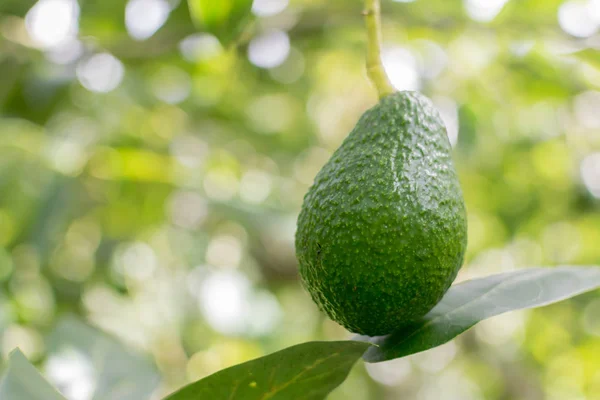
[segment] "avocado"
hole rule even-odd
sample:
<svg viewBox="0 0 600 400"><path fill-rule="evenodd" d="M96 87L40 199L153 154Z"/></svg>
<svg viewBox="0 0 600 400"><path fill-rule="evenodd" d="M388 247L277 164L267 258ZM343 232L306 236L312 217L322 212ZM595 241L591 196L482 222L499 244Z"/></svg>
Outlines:
<svg viewBox="0 0 600 400"><path fill-rule="evenodd" d="M416 92L404 91L386 96L375 106L362 115L356 126L317 175L305 198L297 223L296 250L302 281L316 303L329 317L352 332L371 336L388 334L422 317L439 302L455 278L462 264L467 242L467 221L463 196L451 156L451 148L443 121L429 99Z"/></svg>

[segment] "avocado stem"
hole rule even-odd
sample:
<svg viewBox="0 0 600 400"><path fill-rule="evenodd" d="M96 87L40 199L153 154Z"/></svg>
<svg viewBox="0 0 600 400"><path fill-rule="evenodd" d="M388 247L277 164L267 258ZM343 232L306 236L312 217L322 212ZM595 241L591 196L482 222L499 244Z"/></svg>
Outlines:
<svg viewBox="0 0 600 400"><path fill-rule="evenodd" d="M381 50L382 44L380 0L365 0L365 6L363 14L365 18L368 39L367 44L367 61L366 66L368 76L378 91L380 99L397 91L391 84L385 71L381 56Z"/></svg>

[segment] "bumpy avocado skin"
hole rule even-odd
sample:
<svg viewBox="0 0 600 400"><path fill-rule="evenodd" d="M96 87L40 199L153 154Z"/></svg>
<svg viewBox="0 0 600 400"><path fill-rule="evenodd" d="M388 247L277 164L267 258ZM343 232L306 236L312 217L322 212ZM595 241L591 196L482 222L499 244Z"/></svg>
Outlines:
<svg viewBox="0 0 600 400"><path fill-rule="evenodd" d="M361 117L357 125L318 174L307 194L299 217L296 236L296 249L302 280L313 299L326 314L352 332L373 336L388 334L423 316L438 303L455 278L462 264L467 242L467 222L463 196L451 156L451 148L444 125L437 111L427 98L415 92L399 92L386 97Z"/></svg>

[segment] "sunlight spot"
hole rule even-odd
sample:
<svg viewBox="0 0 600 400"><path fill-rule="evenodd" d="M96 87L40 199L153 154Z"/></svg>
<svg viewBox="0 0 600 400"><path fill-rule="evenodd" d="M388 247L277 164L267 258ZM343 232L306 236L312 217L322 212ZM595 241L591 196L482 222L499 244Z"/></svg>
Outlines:
<svg viewBox="0 0 600 400"><path fill-rule="evenodd" d="M198 168L203 165L207 155L209 152L208 145L198 137L191 135L182 135L175 138L171 144L170 151L173 156L180 164L190 168Z"/></svg>
<svg viewBox="0 0 600 400"><path fill-rule="evenodd" d="M42 336L38 331L31 328L14 324L5 328L4 333L0 337L2 340L1 344L2 354L6 360L7 359L11 351L18 347L29 360L37 360L44 352L44 344Z"/></svg>
<svg viewBox="0 0 600 400"><path fill-rule="evenodd" d="M478 339L491 345L499 346L511 341L517 333L518 333L522 330L525 323L525 314L522 312L514 312L500 315L483 321L475 327L475 332Z"/></svg>
<svg viewBox="0 0 600 400"><path fill-rule="evenodd" d="M283 11L289 5L289 0L254 0L252 7L252 12L256 15L262 17L272 16L277 14Z"/></svg>
<svg viewBox="0 0 600 400"><path fill-rule="evenodd" d="M448 45L448 51L449 59L448 66L458 78L468 78L478 76L487 66L491 64L498 55L499 51L497 40L492 40L484 35L477 37L466 35L461 35Z"/></svg>
<svg viewBox="0 0 600 400"><path fill-rule="evenodd" d="M280 65L269 70L269 72L272 78L277 81L284 84L289 84L295 82L303 76L305 70L306 64L303 54L299 50L292 48L287 59Z"/></svg>
<svg viewBox="0 0 600 400"><path fill-rule="evenodd" d="M285 32L278 30L271 30L256 37L251 41L248 47L248 56L250 61L255 65L262 68L273 68L282 64L287 58L290 52L290 41L289 36Z"/></svg>
<svg viewBox="0 0 600 400"><path fill-rule="evenodd" d="M137 280L147 280L152 276L158 265L158 259L154 250L147 244L141 242L137 242L130 245L125 248L120 255L118 262L120 262L123 273L130 278Z"/></svg>
<svg viewBox="0 0 600 400"><path fill-rule="evenodd" d="M578 0L573 0L565 2L561 5L558 11L558 18L561 28L567 33L576 37L588 37L594 34L599 29L598 21L594 19L594 11L590 4L586 2Z"/></svg>
<svg viewBox="0 0 600 400"><path fill-rule="evenodd" d="M243 334L253 336L260 336L270 333L280 321L282 316L281 308L277 299L273 294L265 290L256 292L252 290L251 282L246 275L235 270L222 270L210 272L205 267L199 267L194 279L200 287L200 292L195 294L195 288L189 287L197 298L200 309L209 324L217 331L223 334L234 335Z"/></svg>
<svg viewBox="0 0 600 400"><path fill-rule="evenodd" d="M221 44L215 36L209 34L204 33L200 34L195 34L185 37L179 44L179 50L185 59L191 62L207 60L211 59L221 54L223 49Z"/></svg>
<svg viewBox="0 0 600 400"><path fill-rule="evenodd" d="M600 110L600 92L596 91L586 91L576 96L574 100L574 111L577 121L584 127L590 129L595 129L600 128L600 113L597 112Z"/></svg>
<svg viewBox="0 0 600 400"><path fill-rule="evenodd" d="M457 351L456 345L454 341L452 341L423 353L416 354L411 357L412 361L423 371L431 373L438 373L445 369L455 358Z"/></svg>
<svg viewBox="0 0 600 400"><path fill-rule="evenodd" d="M412 371L412 367L410 362L406 357L373 364L367 363L365 365L369 376L374 380L386 386L396 386L408 380Z"/></svg>
<svg viewBox="0 0 600 400"><path fill-rule="evenodd" d="M122 80L124 75L124 65L116 58L108 53L98 53L85 60L83 60L78 64L76 72L80 82L86 89L95 92L106 93L111 91L118 87Z"/></svg>
<svg viewBox="0 0 600 400"><path fill-rule="evenodd" d="M212 273L202 282L200 296L200 307L208 323L216 330L224 334L238 334L244 332L246 326L245 319L250 289L250 282L244 274L231 270Z"/></svg>
<svg viewBox="0 0 600 400"><path fill-rule="evenodd" d="M436 375L436 379L432 380L426 385L421 386L415 398L419 400L477 400L484 399L480 389L475 382L470 379L464 370L456 368L454 369L446 369L443 373Z"/></svg>
<svg viewBox="0 0 600 400"><path fill-rule="evenodd" d="M600 198L600 153L595 153L588 156L582 161L580 169L582 178L584 183L591 194L595 197Z"/></svg>
<svg viewBox="0 0 600 400"><path fill-rule="evenodd" d="M237 268L242 258L242 246L239 239L231 235L215 236L209 243L206 254L206 260L209 264L220 267L231 268Z"/></svg>
<svg viewBox="0 0 600 400"><path fill-rule="evenodd" d="M432 97L432 100L435 106L439 111L446 128L448 137L453 148L457 144L459 132L459 122L458 105L453 99L441 96Z"/></svg>
<svg viewBox="0 0 600 400"><path fill-rule="evenodd" d="M276 297L271 292L264 290L253 294L250 300L250 308L248 312L247 325L248 323L247 332L254 336L259 336L268 334L272 332L280 321L282 317L282 311L279 303Z"/></svg>
<svg viewBox="0 0 600 400"><path fill-rule="evenodd" d="M45 369L47 377L68 400L92 400L97 382L96 372L90 360L86 355L75 349L69 348L50 356L46 362Z"/></svg>
<svg viewBox="0 0 600 400"><path fill-rule="evenodd" d="M532 40L519 40L513 41L510 45L510 49L513 54L520 58L524 57L531 52L535 45L535 42Z"/></svg>
<svg viewBox="0 0 600 400"><path fill-rule="evenodd" d="M231 200L235 195L238 190L239 185L239 181L235 173L229 169L223 168L219 168L217 169L212 169L206 174L203 185L207 196L213 199L222 201Z"/></svg>
<svg viewBox="0 0 600 400"><path fill-rule="evenodd" d="M505 5L509 0L465 0L464 5L468 14L470 18L476 21L483 22L489 22L493 20L501 11Z"/></svg>
<svg viewBox="0 0 600 400"><path fill-rule="evenodd" d="M426 40L419 40L414 43L418 46L420 56L419 61L419 71L426 79L433 79L442 73L442 71L448 66L448 56L443 48L434 42Z"/></svg>
<svg viewBox="0 0 600 400"><path fill-rule="evenodd" d="M185 100L189 95L191 91L191 79L187 72L173 66L166 66L154 73L151 80L151 87L154 94L157 98L169 104L177 104Z"/></svg>
<svg viewBox="0 0 600 400"><path fill-rule="evenodd" d="M64 65L72 63L76 61L83 55L84 49L83 45L80 41L76 40L69 40L47 50L45 54L48 59L53 62L57 64Z"/></svg>
<svg viewBox="0 0 600 400"><path fill-rule="evenodd" d="M399 90L418 90L420 87L420 81L416 59L410 51L406 49L398 47L392 47L390 48L384 49L382 57L384 67L393 86Z"/></svg>
<svg viewBox="0 0 600 400"><path fill-rule="evenodd" d="M75 38L78 32L79 4L74 0L39 0L28 12L25 19L27 31L33 40L38 43L40 47L50 48L64 43Z"/></svg>
<svg viewBox="0 0 600 400"><path fill-rule="evenodd" d="M164 0L130 0L127 4L125 11L125 22L127 30L130 36L137 40L144 40L152 36L166 21L170 12L170 6L168 2Z"/></svg>
<svg viewBox="0 0 600 400"><path fill-rule="evenodd" d="M242 177L240 184L240 197L245 201L252 204L259 204L266 200L271 192L272 182L271 176L267 173L263 171L253 169L246 172Z"/></svg>
<svg viewBox="0 0 600 400"><path fill-rule="evenodd" d="M196 229L204 220L208 213L208 208L206 202L201 195L193 192L182 191L178 191L172 194L168 202L168 208L171 220L176 225L188 229Z"/></svg>
<svg viewBox="0 0 600 400"><path fill-rule="evenodd" d="M600 0L588 0L588 9L592 18L599 24L600 24Z"/></svg>
<svg viewBox="0 0 600 400"><path fill-rule="evenodd" d="M48 147L48 158L53 167L58 171L66 175L75 176L81 172L88 159L82 144L71 138L54 137Z"/></svg>

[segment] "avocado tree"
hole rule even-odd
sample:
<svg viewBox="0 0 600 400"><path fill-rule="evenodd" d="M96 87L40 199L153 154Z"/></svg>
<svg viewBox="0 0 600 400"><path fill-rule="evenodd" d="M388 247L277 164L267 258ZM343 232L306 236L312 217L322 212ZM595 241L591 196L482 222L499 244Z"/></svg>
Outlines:
<svg viewBox="0 0 600 400"><path fill-rule="evenodd" d="M532 267L452 284L463 262L467 244L467 219L463 196L451 155L452 148L442 119L430 100L416 92L398 92L389 81L381 59L381 24L379 0L365 0L364 9L367 48L366 71L379 95L379 103L366 112L341 146L317 175L305 198L298 222L296 248L303 284L321 310L356 336L347 341L319 341L302 343L223 370L190 384L167 396L165 400L236 399L323 399L344 381L357 361L376 363L402 358L443 345L483 320L508 312L545 306L600 288L600 266ZM251 0L188 0L190 15L199 29L211 33L233 52L251 31ZM0 398L29 400L65 398L44 380L18 349L10 354L6 373L0 384ZM153 377L156 373L134 357L115 362L113 367L103 369L102 378L117 387L120 377L129 373ZM78 325L79 330L86 333L72 340L80 348L95 354L97 348L117 359L122 350L118 345ZM77 325L76 321L67 321L54 332L53 340L58 343L68 335L66 325ZM118 389L102 394L112 399L121 398ZM150 395L140 383L136 396Z"/></svg>

